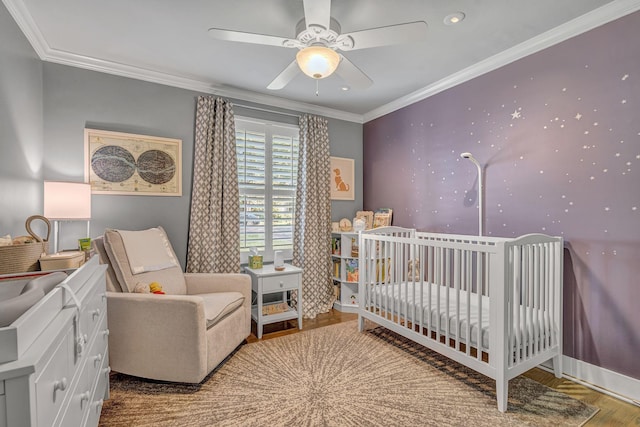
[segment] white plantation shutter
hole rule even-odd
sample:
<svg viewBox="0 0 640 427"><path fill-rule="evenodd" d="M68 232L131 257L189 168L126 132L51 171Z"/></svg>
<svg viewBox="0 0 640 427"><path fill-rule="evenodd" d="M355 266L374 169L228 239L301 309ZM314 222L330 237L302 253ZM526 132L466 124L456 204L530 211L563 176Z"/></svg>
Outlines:
<svg viewBox="0 0 640 427"><path fill-rule="evenodd" d="M267 261L272 260L274 250L283 250L289 259L292 255L295 200L298 160L298 128L294 126L241 118L236 118L236 145L238 164L238 174L240 197L240 210L239 214L241 255L242 262L246 262L250 248L257 248Z"/></svg>

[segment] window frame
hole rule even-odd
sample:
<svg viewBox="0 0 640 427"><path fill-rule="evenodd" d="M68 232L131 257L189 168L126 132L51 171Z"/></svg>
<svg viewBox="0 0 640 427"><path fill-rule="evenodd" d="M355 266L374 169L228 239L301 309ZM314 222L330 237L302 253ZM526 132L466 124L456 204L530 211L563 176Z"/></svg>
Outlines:
<svg viewBox="0 0 640 427"><path fill-rule="evenodd" d="M288 123L242 116L235 116L235 133L239 130L265 134L265 154L264 175L265 179L264 190L264 210L265 214L264 233L265 249L258 251L263 257L264 262L272 262L274 257L273 236L273 197L280 195L287 196L291 195L291 191L274 189L273 184L273 139L276 129L280 130L281 135L299 139L299 126ZM282 249L285 259L293 259L293 241L295 217L295 202L297 182L293 182L293 209L292 213L291 248ZM248 194L262 195L263 191L256 189L240 189L240 175L238 175L239 195ZM246 264L250 253L248 248L240 248L241 264ZM241 211L239 211L240 234L247 222L245 211L245 223L240 222Z"/></svg>

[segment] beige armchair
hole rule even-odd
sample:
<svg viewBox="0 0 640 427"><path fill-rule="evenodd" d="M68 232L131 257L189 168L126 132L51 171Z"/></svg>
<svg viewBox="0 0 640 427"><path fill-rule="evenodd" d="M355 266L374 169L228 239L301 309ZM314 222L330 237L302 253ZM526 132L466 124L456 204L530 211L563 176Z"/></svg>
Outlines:
<svg viewBox="0 0 640 427"><path fill-rule="evenodd" d="M242 274L183 273L163 229L159 227L141 231L106 230L103 236L94 240L94 246L103 262L109 265L107 272L107 304L110 366L114 371L140 377L174 382L199 383L249 336L251 325L251 284L249 276ZM148 292L148 285L153 282L161 284L165 294L137 293L141 290Z"/></svg>

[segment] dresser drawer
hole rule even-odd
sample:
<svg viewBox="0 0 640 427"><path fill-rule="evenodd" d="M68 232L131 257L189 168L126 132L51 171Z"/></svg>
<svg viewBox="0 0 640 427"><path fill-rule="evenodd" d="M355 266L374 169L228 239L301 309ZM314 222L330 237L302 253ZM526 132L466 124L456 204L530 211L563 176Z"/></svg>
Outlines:
<svg viewBox="0 0 640 427"><path fill-rule="evenodd" d="M81 323L81 330L83 335L89 340L94 333L100 320L106 312L106 295L105 290L98 287L91 292L87 297L82 310Z"/></svg>
<svg viewBox="0 0 640 427"><path fill-rule="evenodd" d="M108 340L107 325L106 316L102 316L100 323L97 328L98 330L90 348L87 353L87 362L88 366L87 370L89 383L93 383L106 357L106 351Z"/></svg>
<svg viewBox="0 0 640 427"><path fill-rule="evenodd" d="M108 360L104 360L100 367L96 386L93 392L93 398L89 410L88 418L85 426L97 426L98 424L104 400L108 398L108 388L110 368L108 366Z"/></svg>
<svg viewBox="0 0 640 427"><path fill-rule="evenodd" d="M263 293L274 292L294 289L298 289L299 278L299 274L290 274L288 275L283 275L271 277L267 277L263 278Z"/></svg>
<svg viewBox="0 0 640 427"><path fill-rule="evenodd" d="M37 407L37 413L38 425L46 426L51 424L52 420L56 419L64 401L66 396L70 391L73 379L73 370L70 365L73 358L72 350L73 340L71 328L61 341L35 381L35 391Z"/></svg>
<svg viewBox="0 0 640 427"><path fill-rule="evenodd" d="M83 418L87 414L91 399L91 387L87 378L87 371L89 364L85 362L82 372L79 374L78 381L74 389L70 391L71 394L70 399L65 411L58 420L57 419L53 426L67 427L65 426L81 426Z"/></svg>

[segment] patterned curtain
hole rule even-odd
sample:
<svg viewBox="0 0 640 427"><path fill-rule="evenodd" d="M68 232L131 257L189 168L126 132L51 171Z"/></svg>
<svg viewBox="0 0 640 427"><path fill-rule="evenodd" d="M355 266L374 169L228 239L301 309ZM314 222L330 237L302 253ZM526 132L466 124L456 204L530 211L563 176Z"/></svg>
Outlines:
<svg viewBox="0 0 640 427"><path fill-rule="evenodd" d="M194 164L187 261L186 272L202 272L223 273L240 271L239 210L239 190L238 186L235 129L234 116L231 102L224 99L207 96L199 96L197 102L195 129Z"/></svg>
<svg viewBox="0 0 640 427"><path fill-rule="evenodd" d="M303 304L304 317L315 318L317 314L328 312L332 307L334 296L331 269L332 265L330 252L331 240L330 161L328 129L328 120L321 117L304 115L300 119L299 156L299 164L296 195L293 258L293 264L302 268Z"/></svg>

